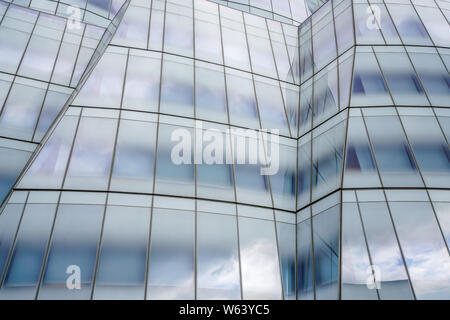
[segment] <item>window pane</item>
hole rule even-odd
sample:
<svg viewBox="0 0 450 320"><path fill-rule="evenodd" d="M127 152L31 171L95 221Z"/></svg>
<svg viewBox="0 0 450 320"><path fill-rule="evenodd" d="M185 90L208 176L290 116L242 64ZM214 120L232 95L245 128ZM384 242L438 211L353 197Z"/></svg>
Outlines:
<svg viewBox="0 0 450 320"><path fill-rule="evenodd" d="M153 178L155 151L156 123L133 120L124 120L122 119L119 126L119 132L116 149L113 172L111 180L110 190L151 193L153 190Z"/></svg>
<svg viewBox="0 0 450 320"><path fill-rule="evenodd" d="M190 57L193 57L193 18L192 1L184 1L176 4L169 2L166 5L165 27L164 42L164 49L165 51Z"/></svg>
<svg viewBox="0 0 450 320"><path fill-rule="evenodd" d="M259 121L258 112L256 104L253 82L248 73L233 71L231 69L227 69L226 74L228 102L230 117L230 124L232 124L249 128L260 128Z"/></svg>
<svg viewBox="0 0 450 320"><path fill-rule="evenodd" d="M269 80L261 77L255 77L255 86L258 104L261 120L261 124L264 129L278 129L281 135L290 136L290 132L287 120L284 106L278 81L267 81Z"/></svg>
<svg viewBox="0 0 450 320"><path fill-rule="evenodd" d="M228 118L226 102L225 82L224 69L221 67L211 64L204 63L196 61L195 77L196 81L196 87L195 92L196 96L195 103L195 112L197 118L225 123L228 123Z"/></svg>
<svg viewBox="0 0 450 320"><path fill-rule="evenodd" d="M42 105L46 89L46 84L32 80L26 80L22 78L16 78L16 82L12 86L10 93L1 113L0 120L0 135L23 140L31 140L33 135Z"/></svg>
<svg viewBox="0 0 450 320"><path fill-rule="evenodd" d="M373 265L380 269L380 279L375 279L380 282L379 294L381 300L402 299L413 299L413 295L404 264L396 238L386 203L382 202L360 202L359 205L369 248Z"/></svg>
<svg viewBox="0 0 450 320"><path fill-rule="evenodd" d="M398 234L399 240L403 250L414 290L418 299L448 299L450 296L450 262L447 249L444 242L431 207L429 202L390 202L391 209L395 226ZM428 270L425 274L423 270Z"/></svg>
<svg viewBox="0 0 450 320"><path fill-rule="evenodd" d="M243 70L250 71L249 55L247 45L242 16L241 12L227 8L223 6L220 6L220 11L221 17L224 57L225 55L225 65Z"/></svg>
<svg viewBox="0 0 450 320"><path fill-rule="evenodd" d="M58 210L54 228L45 271L38 297L40 299L90 299L92 282L97 252L98 243L100 236L104 207L99 205L60 205ZM80 267L81 283L81 288L78 290L69 290L66 286L66 282L69 276L66 270L73 265Z"/></svg>
<svg viewBox="0 0 450 320"><path fill-rule="evenodd" d="M195 7L195 56L196 58L221 64L223 63L221 38L218 13L218 6L204 1L194 1Z"/></svg>
<svg viewBox="0 0 450 320"><path fill-rule="evenodd" d="M337 205L313 217L313 227L314 257L316 292L316 299L322 300L337 299L338 297L338 285L339 229L339 224L340 220L339 213L339 206Z"/></svg>
<svg viewBox="0 0 450 320"><path fill-rule="evenodd" d="M163 67L160 109L162 113L184 116L190 117L194 117L194 73L193 60L174 56L164 55Z"/></svg>
<svg viewBox="0 0 450 320"><path fill-rule="evenodd" d="M83 117L80 122L71 157L64 186L66 189L81 189L106 190L108 185L115 137L117 128L117 119L87 117Z"/></svg>
<svg viewBox="0 0 450 320"><path fill-rule="evenodd" d="M19 221L22 215L24 204L17 204L13 203L11 204L7 204L2 211L2 213L0 216L0 275L2 275L6 262L9 252L13 243L14 237L17 231Z"/></svg>
<svg viewBox="0 0 450 320"><path fill-rule="evenodd" d="M242 273L243 299L281 299L282 292L277 248L275 234L274 222L270 221L239 217L239 224L240 248Z"/></svg>
<svg viewBox="0 0 450 320"><path fill-rule="evenodd" d="M379 187L380 183L374 160L373 159L372 154L363 120L361 117L351 117L348 124L346 160L344 179L344 187Z"/></svg>
<svg viewBox="0 0 450 320"><path fill-rule="evenodd" d="M162 123L159 126L157 153L156 177L155 193L190 196L195 196L193 145L192 139L194 132L192 126L179 126ZM180 163L176 164L173 160L172 155L173 152L177 152L176 157L180 156ZM177 146L181 146L184 150L178 151ZM182 163L185 159L189 163ZM179 136L175 133L184 133ZM171 139L173 134L175 140Z"/></svg>
<svg viewBox="0 0 450 320"><path fill-rule="evenodd" d="M237 234L237 224L236 217L218 214L197 213L197 251L198 261L197 268L198 280L197 299L240 299L240 283L239 264Z"/></svg>
<svg viewBox="0 0 450 320"><path fill-rule="evenodd" d="M426 185L433 187L450 187L450 151L448 146L437 122L434 117L406 116L402 116L401 119L410 142L417 162L422 173Z"/></svg>
<svg viewBox="0 0 450 320"><path fill-rule="evenodd" d="M153 209L153 216L151 236L151 240L147 298L150 299L194 299L194 255L195 237L194 233L195 223L194 214L186 211L175 211L159 209Z"/></svg>
<svg viewBox="0 0 450 320"><path fill-rule="evenodd" d="M277 225L277 232L279 248L281 267L282 279L283 281L284 297L285 300L296 300L296 278L295 274L296 266L296 230L296 225L278 222Z"/></svg>
<svg viewBox="0 0 450 320"><path fill-rule="evenodd" d="M355 59L352 94L351 99L351 106L391 105L393 104L389 95L383 78L374 55L372 52L357 52Z"/></svg>
<svg viewBox="0 0 450 320"><path fill-rule="evenodd" d="M412 5L394 4L387 4L388 9L393 19L399 33L405 45L431 45L431 42L423 25L416 13Z"/></svg>
<svg viewBox="0 0 450 320"><path fill-rule="evenodd" d="M160 54L148 53L141 51L131 51L128 62L126 81L123 100L123 107L130 109L156 112L158 109L159 91L160 83L160 72L162 56Z"/></svg>
<svg viewBox="0 0 450 320"><path fill-rule="evenodd" d="M120 108L125 69L127 56L123 53L115 53L110 50L105 52L83 86L80 92L75 99L73 103L74 105L87 106L110 107Z"/></svg>
<svg viewBox="0 0 450 320"><path fill-rule="evenodd" d="M394 52L394 49L389 53L389 49L383 48L379 49L375 48L376 54L382 70L396 105L427 105L429 104L418 78L410 63L407 55L403 52Z"/></svg>
<svg viewBox="0 0 450 320"><path fill-rule="evenodd" d="M143 299L144 297L147 249L150 220L150 208L145 208L117 206L109 206L107 210L104 224L100 256L96 279L96 284L94 294L94 299Z"/></svg>
<svg viewBox="0 0 450 320"><path fill-rule="evenodd" d="M56 205L50 204L28 204L25 209L9 265L3 285L0 291L0 298L5 299L35 299L36 287L38 283L41 271L43 261L52 225Z"/></svg>
<svg viewBox="0 0 450 320"><path fill-rule="evenodd" d="M342 222L342 285L342 299L359 300L359 299L368 300L378 300L377 289L370 289L366 283L367 279L371 276L370 262L357 205L356 203L343 203ZM375 281L380 280L375 278Z"/></svg>
<svg viewBox="0 0 450 320"><path fill-rule="evenodd" d="M64 116L43 147L22 179L19 184L20 187L46 188L61 188L73 139L78 121L78 117L74 116Z"/></svg>
<svg viewBox="0 0 450 320"><path fill-rule="evenodd" d="M409 147L398 118L393 116L371 117L365 117L369 134L374 150L376 161L378 165L382 181L385 186L421 186L422 182L411 151Z"/></svg>
<svg viewBox="0 0 450 320"><path fill-rule="evenodd" d="M310 300L314 299L314 295L312 263L312 248L311 223L311 219L308 219L298 224L297 225L297 254L298 272L297 276L298 296L298 300Z"/></svg>

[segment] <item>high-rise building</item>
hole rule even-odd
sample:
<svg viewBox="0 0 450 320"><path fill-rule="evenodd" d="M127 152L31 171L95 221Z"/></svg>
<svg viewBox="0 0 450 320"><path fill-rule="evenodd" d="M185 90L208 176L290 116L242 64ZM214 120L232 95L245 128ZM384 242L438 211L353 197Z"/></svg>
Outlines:
<svg viewBox="0 0 450 320"><path fill-rule="evenodd" d="M450 299L450 1L439 0L0 0L0 227L0 299Z"/></svg>

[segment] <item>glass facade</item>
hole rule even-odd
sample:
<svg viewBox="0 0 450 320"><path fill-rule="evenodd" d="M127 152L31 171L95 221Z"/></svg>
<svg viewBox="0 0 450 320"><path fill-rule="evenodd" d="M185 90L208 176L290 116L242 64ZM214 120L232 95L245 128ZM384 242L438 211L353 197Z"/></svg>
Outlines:
<svg viewBox="0 0 450 320"><path fill-rule="evenodd" d="M450 299L450 35L450 8L445 1L401 0L270 0L265 1L245 0L113 0L107 1L31 0L25 1L0 1L0 245L0 299L389 299ZM272 174L262 174L269 164L277 168Z"/></svg>

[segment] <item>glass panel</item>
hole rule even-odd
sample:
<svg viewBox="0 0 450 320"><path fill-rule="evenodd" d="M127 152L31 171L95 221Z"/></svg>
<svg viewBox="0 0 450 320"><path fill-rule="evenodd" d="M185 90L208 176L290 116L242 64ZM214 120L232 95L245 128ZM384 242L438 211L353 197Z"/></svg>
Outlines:
<svg viewBox="0 0 450 320"><path fill-rule="evenodd" d="M128 62L126 81L123 100L123 107L130 109L156 112L158 109L159 91L160 83L161 54L145 53L142 51L131 51Z"/></svg>
<svg viewBox="0 0 450 320"><path fill-rule="evenodd" d="M298 172L297 185L297 207L300 208L306 205L310 202L311 180L311 139L310 135L308 135L299 139L298 150Z"/></svg>
<svg viewBox="0 0 450 320"><path fill-rule="evenodd" d="M322 300L337 299L338 297L338 285L339 229L340 222L339 211L339 204L313 217L314 264L315 272L316 294L316 299Z"/></svg>
<svg viewBox="0 0 450 320"><path fill-rule="evenodd" d="M147 44L147 37L149 18L149 9L142 6L132 5L137 3L137 2L130 4L127 9L112 40L112 43L119 45L140 48L146 48Z"/></svg>
<svg viewBox="0 0 450 320"><path fill-rule="evenodd" d="M195 112L197 118L225 123L228 123L228 118L226 102L225 81L224 69L221 67L196 61L195 77L196 85L195 92L196 96L195 103Z"/></svg>
<svg viewBox="0 0 450 320"><path fill-rule="evenodd" d="M401 299L413 299L413 296L401 253L397 242L392 223L386 203L382 202L360 202L359 205L369 248L373 265L379 270L379 278L376 278L380 287L378 291L381 300Z"/></svg>
<svg viewBox="0 0 450 320"><path fill-rule="evenodd" d="M391 105L393 104L389 95L383 78L374 55L372 52L357 52L355 59L352 94L351 99L351 106Z"/></svg>
<svg viewBox="0 0 450 320"><path fill-rule="evenodd" d="M218 6L215 4L211 4L204 1L194 1L195 7L195 56L196 58L221 64L223 63L221 37L218 13Z"/></svg>
<svg viewBox="0 0 450 320"><path fill-rule="evenodd" d="M3 270L5 266L8 255L11 249L13 243L14 237L17 231L19 221L22 215L24 204L7 204L2 211L0 217L0 276L3 274Z"/></svg>
<svg viewBox="0 0 450 320"><path fill-rule="evenodd" d="M416 159L426 185L433 187L450 187L450 150L437 121L435 117L406 116L402 116L401 119L410 142Z"/></svg>
<svg viewBox="0 0 450 320"><path fill-rule="evenodd" d="M64 116L43 147L22 179L19 184L20 187L46 188L61 188L63 179L75 132L78 121L78 117L72 116Z"/></svg>
<svg viewBox="0 0 450 320"><path fill-rule="evenodd" d="M111 190L133 192L138 192L151 193L153 190L153 178L155 151L156 123L127 120L122 119L119 126L119 134L117 140L116 152L110 186Z"/></svg>
<svg viewBox="0 0 450 320"><path fill-rule="evenodd" d="M228 127L205 122L200 124L207 130L203 131L198 127L196 131L197 139L200 138L200 145L196 146L197 150L201 150L201 161L197 161L196 167L197 173L197 197L204 198L225 200L226 201L235 201L234 188L234 184L232 166L227 160L229 156L227 153L231 150L230 141L230 135L226 131Z"/></svg>
<svg viewBox="0 0 450 320"><path fill-rule="evenodd" d="M192 137L194 137L194 130L190 127L185 127L172 125L161 123L159 126L157 153L156 178L155 193L190 196L194 196L195 191L194 174L194 159L192 141ZM173 162L172 152L178 152L175 156L181 158L178 164ZM177 147L183 148L182 153ZM184 134L179 136L177 133ZM184 160L188 161L183 163Z"/></svg>
<svg viewBox="0 0 450 320"><path fill-rule="evenodd" d="M271 129L278 129L281 135L290 136L290 132L287 120L283 102L279 85L279 83L275 81L269 81L260 77L256 77L255 86L258 105L260 113L262 128L270 130Z"/></svg>
<svg viewBox="0 0 450 320"><path fill-rule="evenodd" d="M380 31L379 21L376 20L376 15L372 11L370 6L366 3L357 4L355 3L353 7L355 18L355 25L357 44L383 44L385 43Z"/></svg>
<svg viewBox="0 0 450 320"><path fill-rule="evenodd" d="M117 119L100 118L90 117L83 117L80 122L71 157L64 185L66 189L79 189L106 190L108 185L115 138L117 127Z"/></svg>
<svg viewBox="0 0 450 320"><path fill-rule="evenodd" d="M278 76L275 67L271 43L269 37L265 20L259 17L246 14L244 16L246 25L247 37L251 62L252 71L257 74L269 76L273 78L278 78Z"/></svg>
<svg viewBox="0 0 450 320"><path fill-rule="evenodd" d="M236 217L217 214L197 213L197 272L198 276L197 283L197 299L240 299L240 277L237 235L237 224Z"/></svg>
<svg viewBox="0 0 450 320"><path fill-rule="evenodd" d="M295 274L296 268L296 226L291 224L277 222L277 232L279 248L281 267L282 281L283 279L284 299L286 300L296 300L296 278Z"/></svg>
<svg viewBox="0 0 450 320"><path fill-rule="evenodd" d="M58 211L55 223L45 271L38 297L40 299L89 299L91 295L91 288L95 265L98 243L100 236L104 207L97 205L60 205ZM81 288L76 290L69 290L66 286L66 282L71 274L67 272L69 266L78 266L80 271Z"/></svg>
<svg viewBox="0 0 450 320"><path fill-rule="evenodd" d="M56 205L51 204L28 204L25 209L9 265L3 285L0 291L0 299L35 299L36 289L39 279L46 248L52 225Z"/></svg>
<svg viewBox="0 0 450 320"><path fill-rule="evenodd" d="M48 130L50 126L54 121L61 110L64 106L66 102L69 97L69 92L62 92L52 91L48 90L43 107L40 115L38 125L34 137L33 141L40 141Z"/></svg>
<svg viewBox="0 0 450 320"><path fill-rule="evenodd" d="M340 186L341 182L342 165L344 148L345 132L345 120L327 130L323 133L313 138L313 153L312 192L312 198L314 200Z"/></svg>
<svg viewBox="0 0 450 320"><path fill-rule="evenodd" d="M46 92L45 88L43 83L31 80L22 80L22 78L15 78L21 80L20 83L16 82L13 84L7 100L1 112L0 121L0 135L25 140L31 140L33 135Z"/></svg>
<svg viewBox="0 0 450 320"><path fill-rule="evenodd" d="M317 125L329 118L332 114L336 113L339 109L339 95L338 90L337 67L337 63L333 63L322 71L318 74L314 76L314 99L313 126Z"/></svg>
<svg viewBox="0 0 450 320"><path fill-rule="evenodd" d="M380 173L383 185L388 186L421 186L422 182L411 151L402 129L398 117L386 116L374 117L370 116L365 118L369 134Z"/></svg>
<svg viewBox="0 0 450 320"><path fill-rule="evenodd" d="M15 149L0 147L0 204L10 191L19 176L23 170L32 153L26 151Z"/></svg>
<svg viewBox="0 0 450 320"><path fill-rule="evenodd" d="M220 6L221 22L222 28L223 48L225 60L225 65L243 70L250 71L249 53L248 52L246 36L245 35L243 21L241 12Z"/></svg>
<svg viewBox="0 0 450 320"><path fill-rule="evenodd" d="M409 52L410 57L419 76L422 84L432 105L450 107L449 91L450 85L450 76L439 56L434 50L420 52L420 49L410 49Z"/></svg>
<svg viewBox="0 0 450 320"><path fill-rule="evenodd" d="M445 245L430 204L426 202L390 202L391 210L394 222L405 257L415 294L418 299L448 299L450 296L450 262L448 250Z"/></svg>
<svg viewBox="0 0 450 320"><path fill-rule="evenodd" d="M282 292L277 247L276 243L274 222L249 218L239 217L240 252L241 256L243 299L281 299Z"/></svg>
<svg viewBox="0 0 450 320"><path fill-rule="evenodd" d="M176 4L169 2L166 5L165 27L164 42L164 50L173 53L190 57L193 57L193 18L192 1L183 1Z"/></svg>
<svg viewBox="0 0 450 320"><path fill-rule="evenodd" d="M247 73L232 71L231 69L227 69L226 74L229 112L230 116L230 124L232 124L249 128L260 128L259 122L258 111L256 106L255 93L251 77Z"/></svg>
<svg viewBox="0 0 450 320"><path fill-rule="evenodd" d="M374 162L365 127L362 117L350 117L348 125L347 141L346 160L344 179L344 187L379 187L380 183L376 167Z"/></svg>
<svg viewBox="0 0 450 320"><path fill-rule="evenodd" d="M343 203L342 222L342 272L342 299L359 300L378 300L377 290L375 289L375 283L372 284L374 287L370 288L366 281L370 279L371 273L370 262L357 205L356 203ZM375 281L379 280L375 278Z"/></svg>
<svg viewBox="0 0 450 320"><path fill-rule="evenodd" d="M39 18L32 37L27 46L27 49L18 72L21 75L45 81L49 81L58 52L66 21L61 18L44 14L40 14ZM39 60L39 64L35 62Z"/></svg>
<svg viewBox="0 0 450 320"><path fill-rule="evenodd" d="M83 86L73 103L73 105L87 106L110 107L120 108L126 62L126 55L107 51L103 55Z"/></svg>
<svg viewBox="0 0 450 320"><path fill-rule="evenodd" d="M382 48L378 50L375 48L376 54L382 70L396 105L427 105L429 104L418 78L410 63L407 55L403 52L382 52L387 49Z"/></svg>
<svg viewBox="0 0 450 320"><path fill-rule="evenodd" d="M299 300L310 300L314 299L314 291L312 261L313 261L312 254L312 250L311 219L307 219L297 225L297 258L298 268L297 275L298 297Z"/></svg>
<svg viewBox="0 0 450 320"><path fill-rule="evenodd" d="M174 56L164 55L161 95L161 102L160 111L163 113L183 116L192 117L194 116L194 73L193 60Z"/></svg>
<svg viewBox="0 0 450 320"><path fill-rule="evenodd" d="M290 139L282 138L278 146L273 147L278 149L278 155L272 154L272 157L279 157L272 160L271 166L275 169L275 161L278 161L278 170L272 175L270 175L270 179L274 204L276 208L294 211L295 209L295 187L296 165L296 153L297 151L295 145L292 145ZM272 140L268 145L267 149L272 149L272 144L276 145Z"/></svg>
<svg viewBox="0 0 450 320"><path fill-rule="evenodd" d="M414 9L410 4L406 5L400 4L387 4L388 9L393 19L399 33L405 45L431 45L431 42L423 25L416 13Z"/></svg>
<svg viewBox="0 0 450 320"><path fill-rule="evenodd" d="M450 30L448 22L439 9L430 7L421 6L417 5L415 7L420 17L433 41L436 46L447 46L450 41L450 37L449 34ZM441 5L444 6L444 4ZM447 7L448 10L448 4Z"/></svg>
<svg viewBox="0 0 450 320"><path fill-rule="evenodd" d="M150 258L148 274L148 284L147 299L194 299L194 265L195 237L194 233L195 225L195 218L193 213L185 211L174 211L159 209L154 209L153 214L151 237Z"/></svg>
<svg viewBox="0 0 450 320"><path fill-rule="evenodd" d="M101 250L99 258L94 295L94 299L143 299L144 297L147 249L150 220L150 208L108 206L106 213L102 238Z"/></svg>
<svg viewBox="0 0 450 320"><path fill-rule="evenodd" d="M329 2L322 7L321 11L327 11L329 12L322 16L318 15L314 16L318 19L313 19L313 34L312 39L313 41L314 69L316 71L320 70L337 56L334 25L331 9L331 2ZM323 20L318 20L321 18Z"/></svg>

